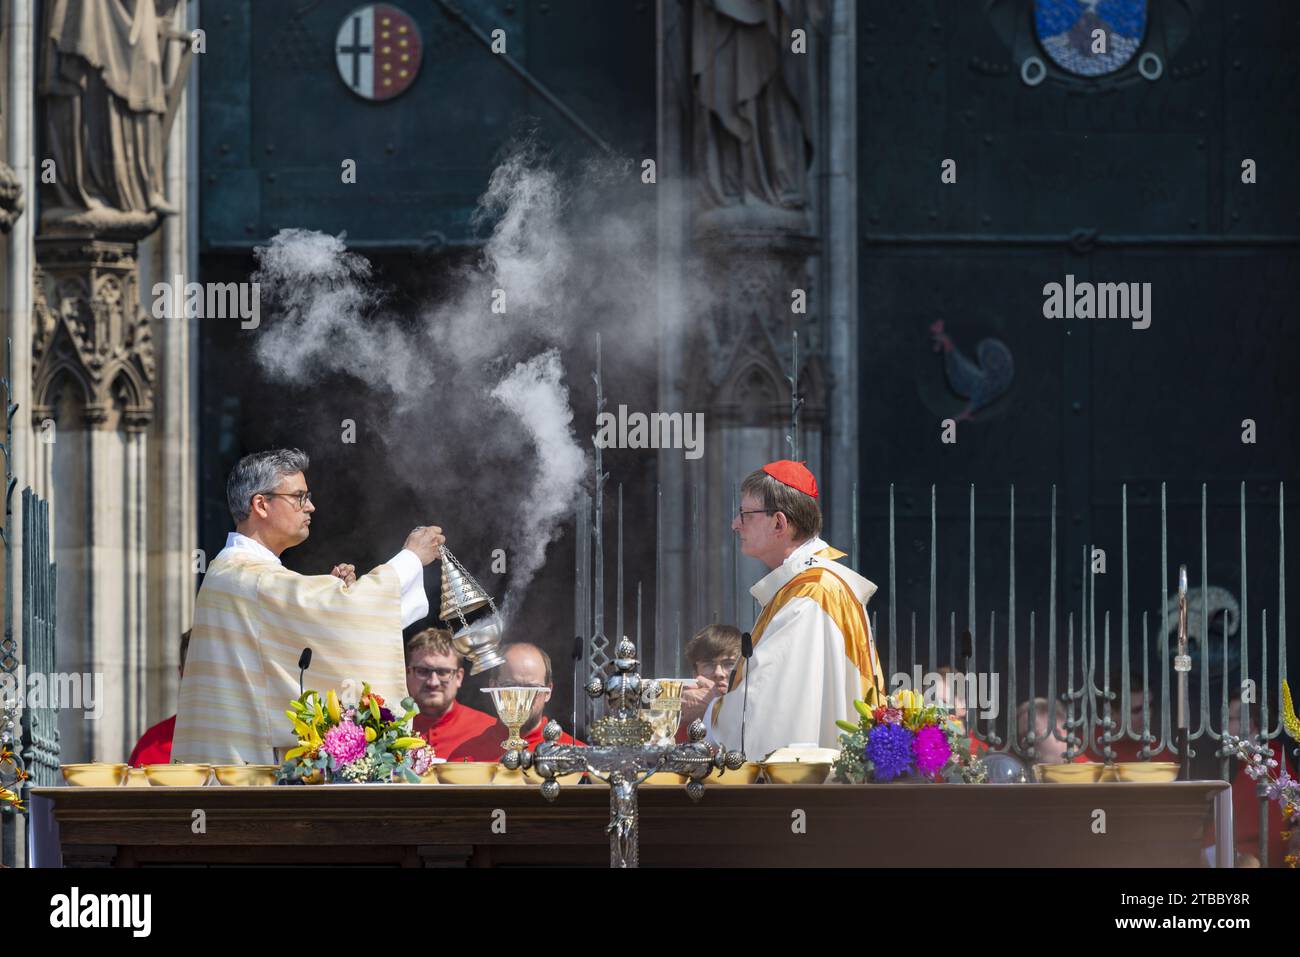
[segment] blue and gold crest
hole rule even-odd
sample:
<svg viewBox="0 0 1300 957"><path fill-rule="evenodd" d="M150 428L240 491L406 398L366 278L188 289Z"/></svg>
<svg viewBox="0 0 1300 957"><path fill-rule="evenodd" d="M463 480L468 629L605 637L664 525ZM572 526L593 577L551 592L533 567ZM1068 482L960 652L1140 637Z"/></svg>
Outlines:
<svg viewBox="0 0 1300 957"><path fill-rule="evenodd" d="M1037 36L1046 54L1061 68L1077 76L1096 77L1115 72L1131 60L1141 47L1147 24L1147 0L1034 0L1034 17Z"/></svg>

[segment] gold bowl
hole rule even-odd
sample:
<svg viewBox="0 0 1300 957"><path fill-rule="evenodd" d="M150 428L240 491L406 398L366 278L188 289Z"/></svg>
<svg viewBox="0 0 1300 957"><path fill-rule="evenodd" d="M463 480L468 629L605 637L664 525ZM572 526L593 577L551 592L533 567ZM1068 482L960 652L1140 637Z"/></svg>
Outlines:
<svg viewBox="0 0 1300 957"><path fill-rule="evenodd" d="M491 781L494 786L528 786L530 782L523 769L517 768L512 770L498 765Z"/></svg>
<svg viewBox="0 0 1300 957"><path fill-rule="evenodd" d="M690 779L687 775L666 771L657 771L644 782L645 785L662 786L680 786L686 784Z"/></svg>
<svg viewBox="0 0 1300 957"><path fill-rule="evenodd" d="M497 762L449 762L435 766L438 779L441 784L460 785L491 785L499 766Z"/></svg>
<svg viewBox="0 0 1300 957"><path fill-rule="evenodd" d="M128 765L120 764L96 762L97 763L78 763L61 765L61 772L69 785L88 787L111 787L121 785L128 772Z"/></svg>
<svg viewBox="0 0 1300 957"><path fill-rule="evenodd" d="M1154 783L1176 781L1180 767L1177 762L1122 762L1115 765L1118 781L1129 782Z"/></svg>
<svg viewBox="0 0 1300 957"><path fill-rule="evenodd" d="M831 762L813 761L776 761L761 764L767 778L773 784L821 784L825 782L831 770Z"/></svg>
<svg viewBox="0 0 1300 957"><path fill-rule="evenodd" d="M708 785L735 786L755 783L761 770L761 765L757 762L745 762L740 768L734 771L729 769L723 771L706 779Z"/></svg>
<svg viewBox="0 0 1300 957"><path fill-rule="evenodd" d="M207 784L212 772L212 766L207 764L145 764L145 771L151 786L201 787Z"/></svg>
<svg viewBox="0 0 1300 957"><path fill-rule="evenodd" d="M225 786L269 786L275 784L275 774L278 769L276 765L222 765L214 766L213 770L219 783Z"/></svg>
<svg viewBox="0 0 1300 957"><path fill-rule="evenodd" d="M124 786L131 787L149 787L150 785L145 771L143 767L132 767L128 769L128 773L124 782Z"/></svg>
<svg viewBox="0 0 1300 957"><path fill-rule="evenodd" d="M1101 778L1106 765L1099 762L1073 762L1064 764L1038 764L1034 766L1040 780L1044 783L1074 784L1079 783L1097 783Z"/></svg>
<svg viewBox="0 0 1300 957"><path fill-rule="evenodd" d="M1118 780L1117 772L1115 765L1104 765L1102 773L1099 779L1101 783L1110 782L1114 782Z"/></svg>

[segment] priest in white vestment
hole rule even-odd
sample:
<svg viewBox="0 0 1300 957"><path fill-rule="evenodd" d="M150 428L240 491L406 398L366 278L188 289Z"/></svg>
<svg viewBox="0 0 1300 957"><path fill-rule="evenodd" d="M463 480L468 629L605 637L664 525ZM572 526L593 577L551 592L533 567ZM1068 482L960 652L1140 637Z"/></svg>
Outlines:
<svg viewBox="0 0 1300 957"><path fill-rule="evenodd" d="M272 450L243 457L229 477L226 498L236 526L221 552L210 562L197 599L190 647L180 691L172 755L173 762L278 764L275 752L296 746L297 738L285 713L291 700L299 696L299 660L305 647L313 652L304 683L309 688L359 694L367 681L395 714L406 692L402 629L429 614L422 569L439 555L444 538L436 525L414 529L395 557L358 579L351 565L337 565L329 575L303 576L282 566L281 552L307 539L314 509L305 480L309 457L299 450Z"/></svg>
<svg viewBox="0 0 1300 957"><path fill-rule="evenodd" d="M745 554L759 559L772 570L750 590L763 608L752 631L753 656L739 663L729 690L705 709L708 739L732 749L743 748L749 760L757 760L789 744L814 743L826 748L839 748L836 719L856 720L852 702L873 686L884 692L884 680L865 608L877 586L837 561L845 555L819 538L822 522L815 477L802 463L778 460L749 475L741 485L741 507L731 523Z"/></svg>

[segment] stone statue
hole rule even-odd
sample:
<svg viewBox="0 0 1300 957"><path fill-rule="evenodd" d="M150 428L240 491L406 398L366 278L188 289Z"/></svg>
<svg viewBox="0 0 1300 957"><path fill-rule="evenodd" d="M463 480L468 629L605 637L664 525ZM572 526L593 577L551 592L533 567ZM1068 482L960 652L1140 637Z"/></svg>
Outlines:
<svg viewBox="0 0 1300 957"><path fill-rule="evenodd" d="M0 159L0 233L8 233L23 210L22 187L13 169L4 161Z"/></svg>
<svg viewBox="0 0 1300 957"><path fill-rule="evenodd" d="M180 0L49 0L46 5L39 95L43 106L43 148L39 158L54 160L54 182L45 182L44 169L38 170L42 193L41 229L44 234L91 234L127 239L141 238L157 227L160 216L176 212L165 200L163 185L164 117L167 111L167 91L163 73L159 23L169 17Z"/></svg>
<svg viewBox="0 0 1300 957"><path fill-rule="evenodd" d="M809 50L822 15L820 0L695 0L691 55L694 98L694 174L697 182L698 228L778 228L807 231L808 170L812 155L811 107L815 88L809 53L794 52L792 30L803 29Z"/></svg>
<svg viewBox="0 0 1300 957"><path fill-rule="evenodd" d="M0 234L8 233L23 210L22 186L14 170L4 160L0 158ZM3 120L3 111L0 111L0 120Z"/></svg>

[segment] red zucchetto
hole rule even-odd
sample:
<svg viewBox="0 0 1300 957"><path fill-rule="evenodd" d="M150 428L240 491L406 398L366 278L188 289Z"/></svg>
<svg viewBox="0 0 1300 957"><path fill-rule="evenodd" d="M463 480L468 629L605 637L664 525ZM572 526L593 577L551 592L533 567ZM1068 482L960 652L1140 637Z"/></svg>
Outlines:
<svg viewBox="0 0 1300 957"><path fill-rule="evenodd" d="M818 497L817 483L811 471L802 463L789 460L779 460L763 466L761 470L783 484L814 498Z"/></svg>

